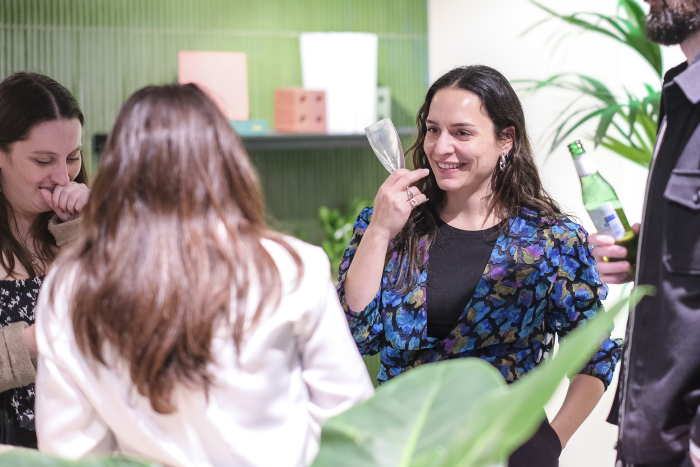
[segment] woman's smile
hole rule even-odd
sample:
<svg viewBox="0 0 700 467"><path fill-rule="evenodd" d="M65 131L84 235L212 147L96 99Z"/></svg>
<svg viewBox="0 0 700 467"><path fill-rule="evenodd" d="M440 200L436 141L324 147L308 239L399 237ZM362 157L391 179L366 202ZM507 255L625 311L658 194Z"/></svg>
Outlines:
<svg viewBox="0 0 700 467"><path fill-rule="evenodd" d="M467 164L463 163L448 163L436 162L437 165L440 170L440 172L444 173L448 173L455 172L460 168L465 165Z"/></svg>

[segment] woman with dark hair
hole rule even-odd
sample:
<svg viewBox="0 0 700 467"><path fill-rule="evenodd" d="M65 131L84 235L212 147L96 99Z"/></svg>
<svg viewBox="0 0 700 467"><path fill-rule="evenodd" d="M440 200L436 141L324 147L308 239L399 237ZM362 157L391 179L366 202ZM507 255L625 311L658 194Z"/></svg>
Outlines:
<svg viewBox="0 0 700 467"><path fill-rule="evenodd" d="M520 101L505 77L487 66L472 66L453 69L431 85L417 118L418 138L412 148L414 171L396 170L378 190L373 209L364 209L355 223L353 236L340 268L338 292L357 345L363 355L381 354L381 365L377 380L384 382L417 365L453 358L480 357L495 366L509 383L519 379L549 355L556 334L561 337L604 310L600 302L608 292L600 280L583 228L566 217L544 190L533 158ZM512 455L510 466L556 466L561 449L593 409L611 380L622 342L608 339L571 384L564 406L549 426L546 420L534 438Z"/></svg>
<svg viewBox="0 0 700 467"><path fill-rule="evenodd" d="M122 107L109 137L83 221L83 236L58 262L46 282L49 293L41 295L36 329L40 355L37 382L37 429L40 450L73 459L94 452L120 450L138 454L171 466L303 466L312 463L318 449L321 421L371 396L373 389L365 367L356 350L328 274L329 261L321 249L267 230L264 221L264 205L258 178L234 130L213 102L195 85L147 87L133 94Z"/></svg>
<svg viewBox="0 0 700 467"><path fill-rule="evenodd" d="M36 301L42 281L60 249L75 240L79 229L81 212L89 196L86 173L81 158L83 115L75 99L67 89L49 77L35 73L19 72L0 82L0 277L0 411L0 443L36 448L34 412L34 386L37 353L34 323Z"/></svg>

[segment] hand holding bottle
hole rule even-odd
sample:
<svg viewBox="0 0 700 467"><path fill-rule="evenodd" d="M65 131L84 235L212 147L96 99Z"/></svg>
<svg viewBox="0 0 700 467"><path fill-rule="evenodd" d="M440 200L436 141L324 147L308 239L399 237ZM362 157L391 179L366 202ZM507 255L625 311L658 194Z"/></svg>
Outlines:
<svg viewBox="0 0 700 467"><path fill-rule="evenodd" d="M597 263L597 267L602 281L607 284L620 284L632 281L631 264L627 261L608 261L612 259L626 258L628 252L626 248L615 243L615 239L611 236L599 234L590 234L587 241L593 246L593 255ZM634 224L631 228L636 235L639 235L640 224Z"/></svg>

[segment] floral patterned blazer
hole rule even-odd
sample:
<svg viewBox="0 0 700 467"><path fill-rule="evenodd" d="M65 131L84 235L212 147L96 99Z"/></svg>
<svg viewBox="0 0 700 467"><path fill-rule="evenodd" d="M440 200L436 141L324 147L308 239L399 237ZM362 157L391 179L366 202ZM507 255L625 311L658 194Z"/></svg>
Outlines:
<svg viewBox="0 0 700 467"><path fill-rule="evenodd" d="M606 297L608 289L600 280L585 230L579 225L569 220L549 220L526 208L510 223L508 234L500 233L474 295L459 318L454 330L444 339L430 338L427 333L427 310L429 299L426 295L428 252L424 246L420 250L424 260L419 271L418 285L404 296L397 293L402 284L389 283L389 274L398 266L396 253L387 258L381 287L373 301L363 310L349 310L345 297L345 278L356 251L371 220L372 208L365 208L354 224L353 236L341 263L337 290L356 344L363 355L380 353L381 365L377 380L382 383L406 370L425 363L460 357L479 357L494 365L509 383L517 380L546 358L554 343L555 334L562 337L605 310L600 301ZM608 338L581 372L598 378L608 387L620 354L622 340Z"/></svg>

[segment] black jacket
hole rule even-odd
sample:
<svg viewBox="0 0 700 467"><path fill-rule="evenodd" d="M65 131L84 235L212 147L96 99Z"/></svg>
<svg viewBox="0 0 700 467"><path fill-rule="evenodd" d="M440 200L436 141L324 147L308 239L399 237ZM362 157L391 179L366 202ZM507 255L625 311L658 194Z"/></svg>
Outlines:
<svg viewBox="0 0 700 467"><path fill-rule="evenodd" d="M609 419L619 424L618 457L628 464L664 462L688 450L690 438L700 447L700 265L700 56L689 66L685 63L669 71L665 76L657 147L650 171L639 245L636 284L653 284L657 289L657 296L647 297L630 313L617 398Z"/></svg>

